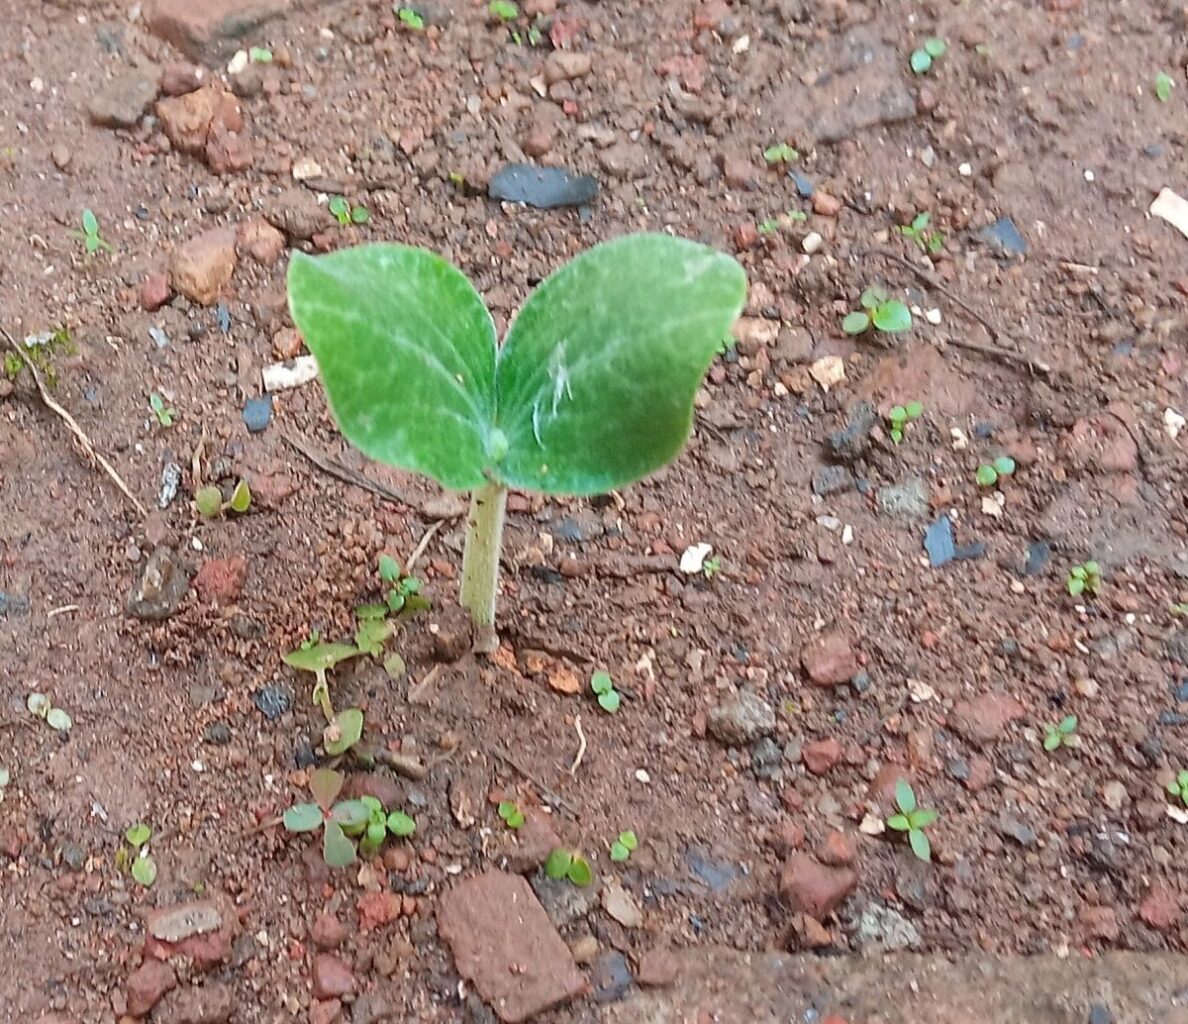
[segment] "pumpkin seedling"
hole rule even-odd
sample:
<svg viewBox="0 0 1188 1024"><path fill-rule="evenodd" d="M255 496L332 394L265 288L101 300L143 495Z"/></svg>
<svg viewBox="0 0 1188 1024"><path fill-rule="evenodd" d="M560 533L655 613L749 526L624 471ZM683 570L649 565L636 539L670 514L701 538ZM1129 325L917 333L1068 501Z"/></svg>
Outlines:
<svg viewBox="0 0 1188 1024"><path fill-rule="evenodd" d="M364 652L352 645L337 643L324 643L316 642L308 645L303 644L297 649L282 656L284 662L295 669L313 673L316 680L312 696L313 703L321 707L328 723L333 722L335 715L330 699L326 673L338 664Z"/></svg>
<svg viewBox="0 0 1188 1024"><path fill-rule="evenodd" d="M329 210L341 226L360 225L368 223L370 219L370 213L363 205L352 206L344 196L335 196L330 199L328 206Z"/></svg>
<svg viewBox="0 0 1188 1024"><path fill-rule="evenodd" d="M420 594L422 584L418 577L404 575L399 562L388 554L382 554L379 560L379 574L382 582L389 587L385 600L390 612L408 615L430 608L430 602Z"/></svg>
<svg viewBox="0 0 1188 1024"><path fill-rule="evenodd" d="M113 252L113 247L101 237L99 225L97 218L93 211L88 208L82 211L81 222L82 232L73 232L74 236L83 242L84 250L87 256L92 256L101 249L108 252Z"/></svg>
<svg viewBox="0 0 1188 1024"><path fill-rule="evenodd" d="M678 456L691 429L693 396L745 301L746 277L736 260L695 243L664 235L644 233L595 246L546 279L530 296L499 347L491 315L473 285L457 268L427 250L388 244L364 245L313 258L295 251L288 270L289 300L295 323L317 360L331 410L345 436L368 456L433 478L449 489L471 491L461 578L461 604L469 610L480 634L480 648L493 650L496 599L506 497L509 488L553 495L603 495L660 469Z"/></svg>
<svg viewBox="0 0 1188 1024"><path fill-rule="evenodd" d="M890 298L885 289L873 285L863 292L860 299L862 310L852 312L843 318L842 329L846 334L855 335L865 333L872 325L879 331L887 333L898 333L910 329L912 325L912 317L909 309L903 302Z"/></svg>
<svg viewBox="0 0 1188 1024"><path fill-rule="evenodd" d="M924 252L930 255L934 255L942 249L944 244L944 236L939 232L927 230L931 220L931 213L923 212L916 215L910 225L904 225L899 228L902 235L916 242Z"/></svg>
<svg viewBox="0 0 1188 1024"><path fill-rule="evenodd" d="M625 862L638 846L638 839L633 831L627 830L620 833L615 841L611 843L610 854L610 859L615 862Z"/></svg>
<svg viewBox="0 0 1188 1024"><path fill-rule="evenodd" d="M1078 724L1078 718L1074 715L1068 715L1056 724L1050 724L1045 727L1045 733L1043 741L1043 749L1048 753L1054 752L1061 747L1076 747L1079 741L1075 734Z"/></svg>
<svg viewBox="0 0 1188 1024"><path fill-rule="evenodd" d="M45 693L35 692L29 694L26 703L28 711L36 717L43 719L54 730L61 733L67 733L71 730L73 723L71 716L64 710L53 705L49 697Z"/></svg>
<svg viewBox="0 0 1188 1024"><path fill-rule="evenodd" d="M892 407L888 414L888 418L890 426L890 436L893 442L897 444L902 441L908 423L920 417L923 412L923 404L917 400L904 404Z"/></svg>
<svg viewBox="0 0 1188 1024"><path fill-rule="evenodd" d="M1088 561L1082 564L1073 566L1066 579L1066 587L1070 596L1078 597L1084 594L1097 595L1102 583L1102 576L1099 564L1095 561Z"/></svg>
<svg viewBox="0 0 1188 1024"><path fill-rule="evenodd" d="M558 847L550 853L545 863L545 872L548 878L556 880L567 879L573 884L579 887L589 886L593 879L592 870L587 860L579 851Z"/></svg>
<svg viewBox="0 0 1188 1024"><path fill-rule="evenodd" d="M370 810L361 800L335 802L345 780L341 773L324 767L314 772L310 778L310 790L315 802L293 805L282 816L283 827L291 833L298 834L323 829L323 858L328 867L345 867L356 860L355 845L345 832L345 828L358 829L361 834L370 820Z"/></svg>
<svg viewBox="0 0 1188 1024"><path fill-rule="evenodd" d="M769 167L791 164L799 159L799 152L787 143L781 142L763 149L763 157Z"/></svg>
<svg viewBox="0 0 1188 1024"><path fill-rule="evenodd" d="M938 819L938 812L931 809L922 809L918 807L916 797L910 784L902 778L895 783L895 801L899 812L886 818L886 826L893 831L906 832L913 854L922 861L929 862L931 858L931 843L923 830Z"/></svg>
<svg viewBox="0 0 1188 1024"><path fill-rule="evenodd" d="M116 854L116 866L119 871L128 871L136 882L146 888L152 887L157 877L157 867L149 852L148 842L152 835L151 827L144 823L138 823L128 828L123 836L127 845L121 845Z"/></svg>
<svg viewBox="0 0 1188 1024"><path fill-rule="evenodd" d="M1156 74L1154 81L1154 92L1157 99L1161 102L1166 102L1170 99L1174 84L1172 77L1166 72L1162 70Z"/></svg>
<svg viewBox="0 0 1188 1024"><path fill-rule="evenodd" d="M208 519L217 517L229 511L239 514L247 512L251 505L252 498L250 488L246 480L239 479L229 499L224 501L220 488L214 485L207 485L195 492L195 505L200 516Z"/></svg>
<svg viewBox="0 0 1188 1024"><path fill-rule="evenodd" d="M166 406L165 402L160 394L154 392L149 395L149 405L160 426L167 429L173 425L176 414L174 409Z"/></svg>
<svg viewBox="0 0 1188 1024"><path fill-rule="evenodd" d="M1016 467L1015 461L1007 455L996 457L992 463L979 465L975 473L975 479L979 486L986 487L994 486L1001 480L1014 474Z"/></svg>
<svg viewBox="0 0 1188 1024"><path fill-rule="evenodd" d="M613 714L618 710L621 704L621 696L615 689L610 674L604 671L595 671L591 677L591 689L596 696L599 704L605 712Z"/></svg>
<svg viewBox="0 0 1188 1024"><path fill-rule="evenodd" d="M505 24L515 20L519 15L519 7L511 0L490 0L488 7L488 12L492 19L501 24Z"/></svg>
<svg viewBox="0 0 1188 1024"><path fill-rule="evenodd" d="M420 31L424 29L424 19L422 15L412 8L406 7L397 7L396 14L399 22L407 28L414 31Z"/></svg>
<svg viewBox="0 0 1188 1024"><path fill-rule="evenodd" d="M910 65L913 72L918 75L923 75L930 70L935 60L939 59L945 52L947 48L945 40L935 37L927 38L922 47L913 51L910 57Z"/></svg>
<svg viewBox="0 0 1188 1024"><path fill-rule="evenodd" d="M503 820L507 827L513 830L519 829L525 823L525 816L517 804L512 801L503 801L499 803L497 810L499 817Z"/></svg>
<svg viewBox="0 0 1188 1024"><path fill-rule="evenodd" d="M1175 779L1167 784L1166 788L1169 795L1179 798L1184 805L1188 808L1188 770L1178 770Z"/></svg>

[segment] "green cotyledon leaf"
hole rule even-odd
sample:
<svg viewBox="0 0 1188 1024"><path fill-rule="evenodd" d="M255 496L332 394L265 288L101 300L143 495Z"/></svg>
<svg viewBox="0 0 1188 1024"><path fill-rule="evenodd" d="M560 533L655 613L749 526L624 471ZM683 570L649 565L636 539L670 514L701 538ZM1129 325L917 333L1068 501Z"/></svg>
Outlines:
<svg viewBox="0 0 1188 1024"><path fill-rule="evenodd" d="M496 339L493 322L479 294L464 274L443 258L426 250L390 244L358 246L315 258L294 251L288 274L290 308L295 322L319 366L329 405L344 435L365 454L387 464L426 474L452 489L469 490L484 484L495 408Z"/></svg>

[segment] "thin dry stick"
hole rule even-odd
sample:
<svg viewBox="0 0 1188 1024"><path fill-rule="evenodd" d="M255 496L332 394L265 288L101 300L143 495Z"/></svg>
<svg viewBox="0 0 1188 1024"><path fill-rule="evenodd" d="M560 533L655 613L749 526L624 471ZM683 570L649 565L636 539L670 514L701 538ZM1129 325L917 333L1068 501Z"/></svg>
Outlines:
<svg viewBox="0 0 1188 1024"><path fill-rule="evenodd" d="M580 714L575 716L574 724L579 740L579 748L575 758L569 769L569 774L574 777L581 764L587 749L587 740L581 727Z"/></svg>
<svg viewBox="0 0 1188 1024"><path fill-rule="evenodd" d="M905 267L930 288L944 296L982 325L996 342L1001 339L1014 340L1010 334L995 325L962 299L944 286L933 274L894 252L883 249L865 250L861 255L882 257ZM953 337L947 342L953 346L1025 366L1033 371L1048 374L1052 372L1052 367L1039 360L997 345L987 345L965 339Z"/></svg>
<svg viewBox="0 0 1188 1024"><path fill-rule="evenodd" d="M425 551L432 539L444 524L445 520L439 520L431 525L427 530L405 563L404 570L404 574L411 574L412 568L417 561Z"/></svg>
<svg viewBox="0 0 1188 1024"><path fill-rule="evenodd" d="M0 333L29 370L43 403L63 420L74 436L86 456L95 464L100 466L143 518L148 516L147 511L134 495L119 474L103 455L98 452L88 436L77 423L68 411L55 401L48 391L37 368L23 348L6 329L0 327Z"/></svg>
<svg viewBox="0 0 1188 1024"><path fill-rule="evenodd" d="M306 444L290 434L282 434L282 439L319 469L341 481L360 487L394 503L415 507L416 501L411 497L404 495L371 480L363 474L343 465L328 455Z"/></svg>

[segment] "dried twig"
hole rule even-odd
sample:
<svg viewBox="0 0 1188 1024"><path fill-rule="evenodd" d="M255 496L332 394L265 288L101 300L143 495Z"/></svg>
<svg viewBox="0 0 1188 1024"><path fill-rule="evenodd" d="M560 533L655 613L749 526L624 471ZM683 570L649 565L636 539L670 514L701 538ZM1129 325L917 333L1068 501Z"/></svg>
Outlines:
<svg viewBox="0 0 1188 1024"><path fill-rule="evenodd" d="M432 668L421 681L410 688L407 699L409 703L416 704L427 703L436 680L443 670L443 665L439 663Z"/></svg>
<svg viewBox="0 0 1188 1024"><path fill-rule="evenodd" d="M429 527L406 561L404 568L404 574L410 574L414 565L427 548L432 539L444 524L445 520L438 520Z"/></svg>
<svg viewBox="0 0 1188 1024"><path fill-rule="evenodd" d="M369 491L388 501L401 505L416 507L417 501L410 496L398 492L373 481L365 475L342 464L328 455L312 447L290 434L282 434L283 440L318 468L337 479Z"/></svg>
<svg viewBox="0 0 1188 1024"><path fill-rule="evenodd" d="M87 458L93 463L101 467L143 518L148 516L147 510L133 494L120 475L102 454L98 452L90 439L67 410L58 403L49 393L36 366L23 348L6 329L0 327L0 333L28 369L44 404L66 424Z"/></svg>
<svg viewBox="0 0 1188 1024"><path fill-rule="evenodd" d="M569 768L569 774L574 777L581 764L587 749L587 742L581 725L580 714L575 715L574 725L579 739L579 747L574 760Z"/></svg>
<svg viewBox="0 0 1188 1024"><path fill-rule="evenodd" d="M896 253L885 249L869 249L860 254L869 257L880 257L896 263L911 271L916 277L930 288L944 296L985 328L996 343L1002 339L1014 341L1010 334L997 326L942 284L935 275ZM1051 366L1037 359L997 345L988 345L952 336L947 343L953 346L1027 367L1034 372L1049 374L1053 371Z"/></svg>
<svg viewBox="0 0 1188 1024"><path fill-rule="evenodd" d="M374 749L373 754L375 761L388 767L404 777L414 781L422 781L426 776L428 770L417 758L404 754L383 749Z"/></svg>

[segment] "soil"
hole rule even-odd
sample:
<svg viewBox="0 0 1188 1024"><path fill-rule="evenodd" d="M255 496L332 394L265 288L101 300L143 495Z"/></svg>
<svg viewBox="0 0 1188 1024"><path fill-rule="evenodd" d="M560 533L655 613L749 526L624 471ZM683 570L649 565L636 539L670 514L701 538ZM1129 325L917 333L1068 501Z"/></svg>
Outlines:
<svg viewBox="0 0 1188 1024"><path fill-rule="evenodd" d="M682 989L646 955L670 948L812 950L815 957L909 948L923 955L1041 954L1091 960L1109 951L1182 954L1188 832L1169 813L1165 783L1188 764L1188 240L1146 208L1164 186L1185 193L1188 9L1182 3L528 0L513 32L485 4L424 0L425 30L403 28L387 3L0 1L0 326L18 339L68 328L52 357L53 396L149 511L143 516L75 441L25 373L0 381L0 1018L116 1021L163 993L128 990L138 966L144 985L178 983L152 1010L153 1020L492 1020L436 932L438 899L460 879L505 866L526 873L594 994L535 1019L599 1019L634 976ZM710 369L688 451L649 481L595 501L511 496L502 598L502 646L491 659L469 655L456 606L461 503L430 483L366 462L336 434L316 382L276 392L270 410L261 371L300 352L283 299L286 246L321 251L373 239L424 245L455 261L483 292L501 329L538 279L597 241L635 230L668 230L738 254L752 287L738 345ZM349 639L355 607L379 596L378 557L406 558L428 536L416 570L432 603L396 635L408 671L393 683L377 659L341 665L331 677L338 707L362 707L368 740L428 768L423 780L376 769L354 788L382 788L414 816L418 834L374 863L331 874L274 820L305 794L323 724L309 684L280 660L310 633ZM582 208L527 208L487 198L487 181L508 162L562 167L598 181ZM874 835L899 777L932 809L933 863L916 861L901 836ZM240 42L161 30L158 7L181 9L183 22L229 13L275 59L228 73ZM909 333L847 337L839 327L874 283L915 307ZM162 947L147 913L207 899L218 926L198 948ZM588 892L533 871L556 837L585 851L599 880ZM198 482L250 483L251 511L200 520L191 501ZM116 866L124 829L145 821L159 874L144 889ZM197 129L152 102L212 82ZM537 851L503 827L494 802L513 798L531 813ZM929 259L899 228L924 211L944 237ZM74 726L59 734L25 709L32 691L69 712ZM587 692L590 672L608 670L624 703L606 715ZM1074 713L1080 746L1045 753L1044 728ZM912 75L909 52L934 34L949 47L927 75ZM1000 490L974 482L976 467L1007 453L1018 465ZM684 575L680 556L707 542L722 562L716 575ZM91 208L111 249L88 257L75 233ZM1101 593L1072 598L1070 568L1101 563ZM959 558L935 567L924 551L947 519ZM370 223L340 227L325 196L342 191ZM886 417L893 405L924 404L894 444ZM633 829L641 845L626 864L612 864L609 842ZM133 600L150 562L174 593ZM766 166L762 150L779 141L799 149L791 168ZM1115 1019L1168 1019L1157 1001ZM163 427L148 405L158 393L175 417ZM1154 95L1158 71L1172 76L1167 102Z"/></svg>

